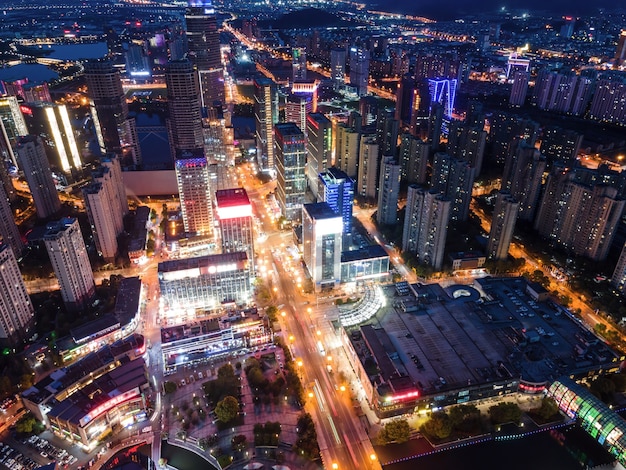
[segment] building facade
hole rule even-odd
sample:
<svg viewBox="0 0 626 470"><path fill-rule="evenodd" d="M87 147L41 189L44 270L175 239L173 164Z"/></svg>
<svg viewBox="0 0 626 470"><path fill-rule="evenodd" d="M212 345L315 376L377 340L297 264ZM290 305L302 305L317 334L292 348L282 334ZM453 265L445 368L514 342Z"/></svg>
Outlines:
<svg viewBox="0 0 626 470"><path fill-rule="evenodd" d="M397 221L398 203L398 199L400 187L401 173L401 166L395 162L393 157L385 156L381 164L379 179L380 190L378 196L378 201L377 220L378 224L387 225L394 225Z"/></svg>
<svg viewBox="0 0 626 470"><path fill-rule="evenodd" d="M185 233L192 235L211 235L213 231L213 211L208 164L203 149L190 152L180 152L175 162L175 169Z"/></svg>
<svg viewBox="0 0 626 470"><path fill-rule="evenodd" d="M14 347L29 338L31 333L35 326L34 309L27 291L15 256L11 248L6 243L0 243L0 342L5 346Z"/></svg>
<svg viewBox="0 0 626 470"><path fill-rule="evenodd" d="M490 259L499 260L507 260L509 248L513 235L519 204L509 193L502 191L498 193L492 219L489 237L487 247L487 255Z"/></svg>
<svg viewBox="0 0 626 470"><path fill-rule="evenodd" d="M306 117L307 161L307 175L308 185L311 191L316 198L319 196L318 191L319 174L325 171L331 164L332 125L330 120L324 115L320 113L311 113Z"/></svg>
<svg viewBox="0 0 626 470"><path fill-rule="evenodd" d="M327 171L319 174L319 202L325 202L330 206L333 211L341 216L343 221L343 230L344 234L348 234L352 233L352 218L354 198L354 181L344 172L334 167L330 167Z"/></svg>
<svg viewBox="0 0 626 470"><path fill-rule="evenodd" d="M279 115L278 104L278 95L275 82L268 78L254 78L254 104L255 130L257 153L257 160L260 168L266 171L274 171L275 165L274 125L278 122Z"/></svg>
<svg viewBox="0 0 626 470"><path fill-rule="evenodd" d="M222 253L245 252L252 268L250 269L254 271L255 262L254 249L254 236L252 210L252 206L248 197L246 190L242 188L217 190L216 193L216 207L217 217L219 221L221 235Z"/></svg>
<svg viewBox="0 0 626 470"><path fill-rule="evenodd" d="M306 189L306 176L305 172L306 158L306 141L303 133L295 123L280 123L275 126L275 131L277 183L277 199L282 215L286 220L297 223L301 222L302 212L302 206Z"/></svg>

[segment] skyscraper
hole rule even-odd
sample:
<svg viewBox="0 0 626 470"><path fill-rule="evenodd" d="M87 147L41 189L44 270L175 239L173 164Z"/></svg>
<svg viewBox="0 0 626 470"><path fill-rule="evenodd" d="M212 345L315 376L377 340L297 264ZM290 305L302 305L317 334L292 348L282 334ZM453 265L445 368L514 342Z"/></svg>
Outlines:
<svg viewBox="0 0 626 470"><path fill-rule="evenodd" d="M445 197L451 201L450 214L451 220L462 221L466 221L469 214L469 207L475 176L475 169L466 161L453 157L446 153L439 152L435 154L433 161L433 168L431 180L431 187L438 192L442 193Z"/></svg>
<svg viewBox="0 0 626 470"><path fill-rule="evenodd" d="M193 151L204 148L204 142L201 113L200 92L197 72L190 60L184 59L170 62L166 65L165 78L167 90L168 117L166 122L172 158L176 160L178 151Z"/></svg>
<svg viewBox="0 0 626 470"><path fill-rule="evenodd" d="M476 169L476 175L480 174L482 167L486 144L487 132L477 127L473 127L459 121L453 120L450 124L448 137L447 152L453 156L467 162Z"/></svg>
<svg viewBox="0 0 626 470"><path fill-rule="evenodd" d="M0 235L2 243L10 247L12 250L16 258L20 257L23 249L23 245L18 228L15 221L8 198L3 186L0 184Z"/></svg>
<svg viewBox="0 0 626 470"><path fill-rule="evenodd" d="M497 196L495 207L493 212L489 238L487 246L487 254L488 258L496 260L506 260L508 256L509 247L513 235L519 204L510 194L504 191L500 191Z"/></svg>
<svg viewBox="0 0 626 470"><path fill-rule="evenodd" d="M344 172L334 167L330 167L324 172L319 174L320 187L319 192L319 202L326 202L331 208L334 211L342 217L344 230L344 234L348 234L352 232L352 219L354 195L354 181Z"/></svg>
<svg viewBox="0 0 626 470"><path fill-rule="evenodd" d="M359 150L360 134L356 129L352 128L345 124L341 123L336 126L335 147L334 151L335 159L335 166L353 178L357 177L357 171L359 155Z"/></svg>
<svg viewBox="0 0 626 470"><path fill-rule="evenodd" d="M306 124L307 128L306 138L307 140L307 173L308 185L315 197L318 198L318 191L319 173L324 172L331 164L332 123L324 114L318 113L312 113L307 116Z"/></svg>
<svg viewBox="0 0 626 470"><path fill-rule="evenodd" d="M10 147L16 146L18 137L23 136L28 134L28 129L16 97L12 96L6 96L4 97L0 97L0 119L1 123L0 130L4 134L6 139L10 143ZM16 166L19 166L15 157L10 151L9 155L12 159L12 163Z"/></svg>
<svg viewBox="0 0 626 470"><path fill-rule="evenodd" d="M302 81L307 79L307 70L306 53L306 49L301 47L296 47L292 49L292 82Z"/></svg>
<svg viewBox="0 0 626 470"><path fill-rule="evenodd" d="M252 270L254 271L254 256L252 207L246 191L244 188L216 190L216 209L220 227L222 248L222 253L246 252Z"/></svg>
<svg viewBox="0 0 626 470"><path fill-rule="evenodd" d="M511 91L509 99L509 105L515 107L519 107L524 105L525 103L528 90L529 72L522 70L517 70L513 72L512 80L512 84Z"/></svg>
<svg viewBox="0 0 626 470"><path fill-rule="evenodd" d="M386 155L395 157L397 153L397 145L400 125L400 121L394 118L394 112L386 109L379 111L376 124L377 139L378 141L381 155Z"/></svg>
<svg viewBox="0 0 626 470"><path fill-rule="evenodd" d="M626 292L626 243L622 249L616 266L611 279L611 283L623 296Z"/></svg>
<svg viewBox="0 0 626 470"><path fill-rule="evenodd" d="M376 200L377 192L378 168L378 161L379 147L375 135L361 135L359 150L358 172L357 185L357 193L361 196L372 201Z"/></svg>
<svg viewBox="0 0 626 470"><path fill-rule="evenodd" d="M379 185L377 219L378 224L391 225L397 223L397 212L398 198L400 186L401 174L401 166L395 162L394 156L384 156L381 165L379 179Z"/></svg>
<svg viewBox="0 0 626 470"><path fill-rule="evenodd" d="M331 78L333 82L334 87L337 88L344 84L345 84L346 56L346 52L345 48L335 48L331 50L330 54L331 70Z"/></svg>
<svg viewBox="0 0 626 470"><path fill-rule="evenodd" d="M255 78L254 83L254 107L256 138L257 160L260 168L267 171L274 170L275 163L274 126L278 121L279 114L278 107L278 95L276 85L271 79L265 78Z"/></svg>
<svg viewBox="0 0 626 470"><path fill-rule="evenodd" d="M34 309L23 281L15 255L9 246L4 243L0 243L0 345L14 347L28 338L35 325Z"/></svg>
<svg viewBox="0 0 626 470"><path fill-rule="evenodd" d="M546 167L546 159L536 148L519 139L514 139L510 146L509 155L505 163L501 187L504 190L509 191L512 197L519 201L519 219L530 222L534 220L535 213L539 200L541 189L543 174Z"/></svg>
<svg viewBox="0 0 626 470"><path fill-rule="evenodd" d="M589 116L594 119L614 123L622 123L626 121L626 79L616 79L603 78L597 82L591 105L589 112Z"/></svg>
<svg viewBox="0 0 626 470"><path fill-rule="evenodd" d="M55 222L48 224L44 240L53 268L61 289L61 296L68 310L73 311L80 310L88 306L95 294L95 285L93 275L82 234L77 219L71 218L65 218Z"/></svg>
<svg viewBox="0 0 626 470"><path fill-rule="evenodd" d="M443 108L443 115L447 120L451 119L455 104L457 83L457 79L438 79L430 78L428 81L428 87L429 89L431 106L435 103L439 103Z"/></svg>
<svg viewBox="0 0 626 470"><path fill-rule="evenodd" d="M191 0L185 14L188 51L188 57L196 67L198 77L201 106L211 113L216 102L223 103L225 93L219 34L215 12L211 5L210 1Z"/></svg>
<svg viewBox="0 0 626 470"><path fill-rule="evenodd" d="M403 229L402 246L403 251L407 251L416 254L420 262L431 266L438 270L442 268L451 202L435 189L428 190L417 185L410 185L408 188L405 220Z"/></svg>
<svg viewBox="0 0 626 470"><path fill-rule="evenodd" d="M142 158L138 140L135 119L129 116L128 106L121 82L119 70L114 67L112 62L107 60L89 61L85 63L85 78L87 83L91 112L101 153L113 152L122 156L125 165L141 166Z"/></svg>
<svg viewBox="0 0 626 470"><path fill-rule="evenodd" d="M494 113L491 122L489 140L492 144L493 148L492 153L497 163L504 163L509 153L509 146L515 137L519 137L525 140L530 145L534 145L539 135L539 123L528 119L524 119L516 115L507 113Z"/></svg>
<svg viewBox="0 0 626 470"><path fill-rule="evenodd" d="M9 201L12 202L16 200L17 196L13 183L8 170L8 165L15 165L17 168L17 161L13 149L13 145L10 141L5 131L3 122L0 118L0 184L3 188Z"/></svg>
<svg viewBox="0 0 626 470"><path fill-rule="evenodd" d="M583 139L584 135L572 130L568 130L555 126L546 126L543 130L540 149L540 152L545 155L549 166L556 161L561 161L565 163L569 166L573 166L576 164L578 155Z"/></svg>
<svg viewBox="0 0 626 470"><path fill-rule="evenodd" d="M369 71L369 67L370 55L368 50L357 47L350 47L350 84L356 89L358 96L364 96L368 94Z"/></svg>
<svg viewBox="0 0 626 470"><path fill-rule="evenodd" d="M302 206L306 189L306 176L305 172L306 156L306 141L303 133L296 124L290 122L286 123L280 123L275 126L276 160L277 182L277 200L283 216L289 221L297 223L302 220Z"/></svg>
<svg viewBox="0 0 626 470"><path fill-rule="evenodd" d="M316 292L326 288L333 288L341 282L341 260L343 227L342 218L324 202L312 204L303 204L302 216L303 259L314 283Z"/></svg>
<svg viewBox="0 0 626 470"><path fill-rule="evenodd" d="M401 138L400 153L400 162L402 169L402 178L406 180L410 183L416 183L422 185L427 183L427 172L429 159L430 145L418 138L408 133L404 133Z"/></svg>
<svg viewBox="0 0 626 470"><path fill-rule="evenodd" d="M290 93L287 97L285 104L285 122L292 122L305 132L307 127L307 115L313 111L313 106L312 97L299 94Z"/></svg>
<svg viewBox="0 0 626 470"><path fill-rule="evenodd" d="M17 146L17 150L20 167L23 171L29 187L35 206L38 218L47 218L57 213L61 208L61 203L55 185L42 141L38 136L28 135L19 138Z"/></svg>
<svg viewBox="0 0 626 470"><path fill-rule="evenodd" d="M185 232L192 236L199 235L211 235L213 231L213 211L211 195L209 170L205 154L200 148L193 151L184 151L179 153L175 163L175 169Z"/></svg>

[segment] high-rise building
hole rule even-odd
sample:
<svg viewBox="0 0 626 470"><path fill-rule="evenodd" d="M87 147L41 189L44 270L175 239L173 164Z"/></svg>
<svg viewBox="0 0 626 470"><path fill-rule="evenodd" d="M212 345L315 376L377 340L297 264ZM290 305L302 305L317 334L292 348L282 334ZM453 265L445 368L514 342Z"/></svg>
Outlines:
<svg viewBox="0 0 626 470"><path fill-rule="evenodd" d="M381 104L381 102L378 97L370 95L366 96L362 96L359 100L359 112L361 116L361 126L363 127L375 124L377 119L379 115L379 111Z"/></svg>
<svg viewBox="0 0 626 470"><path fill-rule="evenodd" d="M586 112L587 107L591 99L593 91L593 81L588 77L571 72L565 73L560 73L546 69L542 69L537 76L533 97L533 103L540 109L575 115L580 115Z"/></svg>
<svg viewBox="0 0 626 470"><path fill-rule="evenodd" d="M195 66L198 77L198 82L201 106L209 112L211 112L216 102L224 103L225 90L220 45L219 31L214 10L208 1L207 2L191 0L185 14L186 26L186 33L188 48L188 57Z"/></svg>
<svg viewBox="0 0 626 470"><path fill-rule="evenodd" d="M22 169L29 187L35 206L38 218L47 218L59 212L61 208L61 203L57 192L43 144L41 140L38 136L28 135L19 138L16 148L21 169Z"/></svg>
<svg viewBox="0 0 626 470"><path fill-rule="evenodd" d="M319 202L326 202L331 208L334 211L342 217L344 229L344 234L348 234L352 232L352 218L354 198L354 182L346 173L335 167L331 167L324 172L319 174Z"/></svg>
<svg viewBox="0 0 626 470"><path fill-rule="evenodd" d="M618 67L622 65L626 62L626 30L622 30L619 37L618 44L616 49L615 58L615 63Z"/></svg>
<svg viewBox="0 0 626 470"><path fill-rule="evenodd" d="M75 311L85 308L93 299L95 295L95 283L86 248L77 218L65 218L56 222L48 224L44 240L55 274L59 282L63 301L68 310Z"/></svg>
<svg viewBox="0 0 626 470"><path fill-rule="evenodd" d="M379 185L377 219L378 224L391 225L397 223L398 199L401 176L401 166L395 162L394 156L384 156L381 165L379 179Z"/></svg>
<svg viewBox="0 0 626 470"><path fill-rule="evenodd" d="M576 164L577 158L582 142L584 135L575 131L563 129L556 126L548 126L543 129L543 133L541 141L540 151L546 157L549 167L555 161L561 161L565 163L570 167Z"/></svg>
<svg viewBox="0 0 626 470"><path fill-rule="evenodd" d="M10 96L3 97L0 97L0 118L1 124L0 129L10 144L9 148L14 147L17 143L18 138L28 134L28 129L16 97ZM9 155L12 159L13 165L18 166L17 160L14 154L10 151Z"/></svg>
<svg viewBox="0 0 626 470"><path fill-rule="evenodd" d="M626 122L626 79L611 79L605 78L598 81L596 87L589 112L590 118L613 123L621 123Z"/></svg>
<svg viewBox="0 0 626 470"><path fill-rule="evenodd" d="M418 112L420 99L419 88L417 81L413 77L406 75L401 79L396 92L396 98L395 119L402 122L404 124L411 124L413 114Z"/></svg>
<svg viewBox="0 0 626 470"><path fill-rule="evenodd" d="M489 139L493 147L492 151L495 161L499 163L504 163L508 155L510 143L517 137L524 139L530 145L534 145L539 135L539 123L528 119L524 119L514 114L502 113L495 113L491 119Z"/></svg>
<svg viewBox="0 0 626 470"><path fill-rule="evenodd" d="M200 150L180 152L175 162L175 169L185 232L190 235L211 235L213 231L213 211L211 194L209 169L204 152Z"/></svg>
<svg viewBox="0 0 626 470"><path fill-rule="evenodd" d="M200 91L197 72L191 61L184 59L182 60L169 62L166 67L165 76L167 91L168 117L166 121L172 159L176 159L179 151L194 151L204 149L200 96Z"/></svg>
<svg viewBox="0 0 626 470"><path fill-rule="evenodd" d="M346 58L346 52L345 48L335 48L331 50L330 54L331 72L331 78L333 82L335 88L345 84Z"/></svg>
<svg viewBox="0 0 626 470"><path fill-rule="evenodd" d="M372 201L376 200L377 191L378 169L378 161L379 147L375 136L366 134L361 136L359 148L358 173L357 184L357 193L361 196Z"/></svg>
<svg viewBox="0 0 626 470"><path fill-rule="evenodd" d="M341 262L343 223L341 217L325 202L311 204L303 204L302 216L303 260L308 270L317 291L336 287L341 281Z"/></svg>
<svg viewBox="0 0 626 470"><path fill-rule="evenodd" d="M318 198L318 193L319 173L324 172L331 164L331 159L332 127L332 123L324 114L318 113L312 113L307 116L306 124L307 130L306 136L307 142L307 173L308 185L315 197Z"/></svg>
<svg viewBox="0 0 626 470"><path fill-rule="evenodd" d="M397 152L397 146L400 123L401 122L394 118L394 112L389 110L380 110L377 120L376 126L377 138L381 155L396 156Z"/></svg>
<svg viewBox="0 0 626 470"><path fill-rule="evenodd" d="M306 176L305 172L306 156L306 141L303 133L297 125L292 122L275 124L275 139L277 182L277 200L283 216L290 222L300 223L302 215L302 206L306 189Z"/></svg>
<svg viewBox="0 0 626 470"><path fill-rule="evenodd" d="M445 119L451 119L455 104L457 84L457 79L437 79L429 78L428 83L431 107L435 103L439 103L443 108L443 114Z"/></svg>
<svg viewBox="0 0 626 470"><path fill-rule="evenodd" d="M510 146L509 155L506 161L503 174L501 188L509 192L513 198L519 201L519 212L518 216L520 220L531 222L533 221L535 213L539 200L542 184L543 174L546 168L546 159L535 147L528 144L524 141L520 139L514 139Z"/></svg>
<svg viewBox="0 0 626 470"><path fill-rule="evenodd" d="M335 159L335 166L353 178L357 177L357 173L359 154L359 150L360 134L356 129L352 128L345 124L341 123L336 126L335 145L334 151Z"/></svg>
<svg viewBox="0 0 626 470"><path fill-rule="evenodd" d="M487 132L477 127L472 127L459 121L454 120L450 123L448 136L447 151L450 155L468 162L473 167L476 169L476 175L480 174L482 167L486 144Z"/></svg>
<svg viewBox="0 0 626 470"><path fill-rule="evenodd" d="M450 214L451 220L460 221L466 221L469 214L469 207L476 170L469 163L463 160L453 157L446 153L439 152L434 154L431 182L431 187L436 191L442 193L445 197L451 201Z"/></svg>
<svg viewBox="0 0 626 470"><path fill-rule="evenodd" d="M131 165L140 166L142 158L138 140L135 119L129 116L128 106L121 82L119 70L114 67L112 62L107 60L89 61L85 63L85 78L87 83L91 112L101 153L113 152L121 155L125 165Z"/></svg>
<svg viewBox="0 0 626 470"><path fill-rule="evenodd" d="M442 266L446 239L451 201L434 189L429 190L417 185L410 185L408 188L405 220L403 229L402 246L403 251L411 252L417 255L419 261L440 270Z"/></svg>
<svg viewBox="0 0 626 470"><path fill-rule="evenodd" d="M418 138L405 132L401 137L400 154L399 158L402 169L402 178L410 183L414 183L422 185L427 183L427 172L429 159L430 145Z"/></svg>
<svg viewBox="0 0 626 470"><path fill-rule="evenodd" d="M368 50L357 47L350 47L350 84L356 88L358 96L364 96L368 94L369 69L370 55Z"/></svg>
<svg viewBox="0 0 626 470"><path fill-rule="evenodd" d="M13 145L9 140L7 135L4 131L4 125L2 120L0 118L0 184L5 192L9 202L13 202L18 198L9 172L8 165L13 165L18 166L13 162L17 162L13 149Z"/></svg>
<svg viewBox="0 0 626 470"><path fill-rule="evenodd" d="M68 112L66 106L50 103L39 102L22 104L20 108L24 116L30 134L41 137L50 164L68 176L74 171L82 169L82 163Z"/></svg>
<svg viewBox="0 0 626 470"><path fill-rule="evenodd" d="M301 47L294 47L292 50L292 82L303 81L307 79L307 70L306 53L306 49Z"/></svg>
<svg viewBox="0 0 626 470"><path fill-rule="evenodd" d="M617 264L615 268L611 279L611 283L622 295L626 294L626 243L621 251Z"/></svg>
<svg viewBox="0 0 626 470"><path fill-rule="evenodd" d="M254 83L254 107L257 153L257 160L260 168L267 170L274 170L275 164L274 126L278 121L279 116L278 105L278 95L276 85L271 79L265 78L255 78Z"/></svg>
<svg viewBox="0 0 626 470"><path fill-rule="evenodd" d="M2 243L10 247L12 250L16 258L20 257L23 249L23 245L18 228L15 221L11 207L9 203L9 199L4 189L3 185L0 185L0 235Z"/></svg>
<svg viewBox="0 0 626 470"><path fill-rule="evenodd" d="M495 206L493 213L487 249L487 254L488 258L496 260L506 260L508 257L509 246L513 235L519 204L510 194L504 191L500 191L497 196Z"/></svg>
<svg viewBox="0 0 626 470"><path fill-rule="evenodd" d="M439 149L443 127L444 117L443 106L438 103L434 103L430 108L428 117L427 140L431 147L431 151L436 151Z"/></svg>
<svg viewBox="0 0 626 470"><path fill-rule="evenodd" d="M250 263L251 270L254 270L254 264L255 260L253 243L254 239L252 211L252 206L248 197L246 190L242 188L217 190L216 193L216 210L221 232L222 253L226 253L245 252Z"/></svg>
<svg viewBox="0 0 626 470"><path fill-rule="evenodd" d="M515 107L519 107L524 105L525 103L528 90L529 76L529 72L522 70L517 70L513 72L512 79L512 84L511 91L509 99L509 105Z"/></svg>
<svg viewBox="0 0 626 470"><path fill-rule="evenodd" d="M23 281L15 255L8 245L1 243L0 248L0 345L14 347L24 340L28 339L35 325L34 309Z"/></svg>
<svg viewBox="0 0 626 470"><path fill-rule="evenodd" d="M459 77L460 62L457 58L449 54L430 53L426 54L418 54L416 58L415 69L415 77L417 80L430 79L440 77L446 79L455 79Z"/></svg>
<svg viewBox="0 0 626 470"><path fill-rule="evenodd" d="M126 190L123 179L121 165L119 158L114 154L108 154L103 157L100 160L101 167L106 168L110 174L112 185L117 188L112 191L114 199L114 205L118 206L116 210L122 215L122 218L129 213L128 199L126 194ZM92 175L97 182L104 173L99 171Z"/></svg>
<svg viewBox="0 0 626 470"><path fill-rule="evenodd" d="M151 77L152 71L149 58L146 51L146 46L144 40L129 42L128 50L125 54L126 73L135 80L147 79Z"/></svg>
<svg viewBox="0 0 626 470"><path fill-rule="evenodd" d="M313 111L313 106L312 97L304 95L291 93L287 97L285 104L285 122L292 122L305 132L307 128L307 115Z"/></svg>
<svg viewBox="0 0 626 470"><path fill-rule="evenodd" d="M115 154L110 155L107 160L110 166L103 165L92 173L93 181L83 189L83 197L85 201L85 206L98 252L106 262L114 262L118 251L117 237L123 233L124 229L123 217L125 213L123 207L123 203L128 213L128 206L123 181L120 188L121 172L115 172L116 166L119 170L119 160Z"/></svg>
<svg viewBox="0 0 626 470"><path fill-rule="evenodd" d="M26 76L25 78L8 82L2 81L0 83L0 91L3 87L8 96L12 96L17 98L23 102L35 102L39 101L48 102L53 102L50 94L48 85L46 82L38 83L31 83Z"/></svg>

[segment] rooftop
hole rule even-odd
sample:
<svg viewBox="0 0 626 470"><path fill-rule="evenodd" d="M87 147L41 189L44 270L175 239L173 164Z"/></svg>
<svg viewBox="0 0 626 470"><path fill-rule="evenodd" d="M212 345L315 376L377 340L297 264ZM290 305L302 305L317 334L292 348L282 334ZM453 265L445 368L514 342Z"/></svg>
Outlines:
<svg viewBox="0 0 626 470"><path fill-rule="evenodd" d="M247 261L247 256L245 252L235 252L233 253L228 253L175 260L170 260L159 263L158 268L158 273L177 271L188 269L201 268L207 268L211 266L221 265L229 263L237 263Z"/></svg>
<svg viewBox="0 0 626 470"><path fill-rule="evenodd" d="M225 207L245 205L249 205L250 201L246 191L244 188L233 188L229 189L217 190L215 194L216 202L219 207Z"/></svg>
<svg viewBox="0 0 626 470"><path fill-rule="evenodd" d="M336 213L326 202L321 202L319 203L304 204L303 209L309 214L311 218L315 220L337 218L342 217Z"/></svg>

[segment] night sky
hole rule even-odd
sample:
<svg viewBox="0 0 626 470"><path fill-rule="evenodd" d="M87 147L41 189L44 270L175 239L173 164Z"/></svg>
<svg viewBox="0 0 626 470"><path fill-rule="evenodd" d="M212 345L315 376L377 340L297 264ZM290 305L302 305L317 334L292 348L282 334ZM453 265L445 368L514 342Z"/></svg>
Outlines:
<svg viewBox="0 0 626 470"><path fill-rule="evenodd" d="M609 0L527 0L523 1L489 0L372 0L368 2L372 7L374 3L386 10L427 16L436 19L452 19L478 13L495 13L504 6L509 10L516 11L526 11L531 12L541 10L560 15L581 15L597 13L599 8L615 9L617 5L621 5L622 9L626 9L625 5L621 1Z"/></svg>

